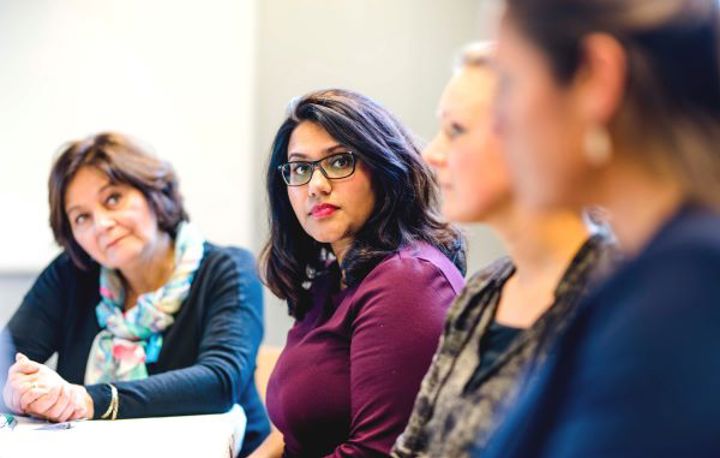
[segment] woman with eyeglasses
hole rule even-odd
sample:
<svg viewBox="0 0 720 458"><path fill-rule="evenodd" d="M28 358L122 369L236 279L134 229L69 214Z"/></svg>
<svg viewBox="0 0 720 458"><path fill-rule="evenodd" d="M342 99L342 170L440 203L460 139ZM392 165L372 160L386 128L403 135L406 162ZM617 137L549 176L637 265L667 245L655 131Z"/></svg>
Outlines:
<svg viewBox="0 0 720 458"><path fill-rule="evenodd" d="M388 111L361 94L340 90L313 92L291 102L288 115L275 136L267 174L271 235L262 256L262 270L269 288L278 296L288 301L289 312L296 320L268 384L267 403L272 422L279 430L252 456L321 457L355 457L386 456L405 425L421 381L436 348L448 306L462 288L465 265L464 241L458 231L440 220L436 207L437 192L435 182L411 136Z"/></svg>

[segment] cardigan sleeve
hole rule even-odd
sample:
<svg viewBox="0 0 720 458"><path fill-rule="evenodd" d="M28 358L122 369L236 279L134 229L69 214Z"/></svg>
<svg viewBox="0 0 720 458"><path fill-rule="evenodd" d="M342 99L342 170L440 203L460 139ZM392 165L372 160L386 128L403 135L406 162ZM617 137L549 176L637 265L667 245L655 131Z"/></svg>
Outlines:
<svg viewBox="0 0 720 458"><path fill-rule="evenodd" d="M5 385L7 377L8 369L14 360L14 347L8 333L6 332L0 332L0 389L2 389ZM0 395L0 411L7 411L8 409L4 403L3 396Z"/></svg>
<svg viewBox="0 0 720 458"><path fill-rule="evenodd" d="M4 386L9 367L14 361L14 352L20 352L28 356L31 360L46 362L58 348L63 316L67 301L67 296L62 293L64 284L67 288L72 288L74 284L72 273L73 267L67 254L61 254L50 264L43 271L38 277L0 335L0 387ZM1 398L0 408L6 409Z"/></svg>
<svg viewBox="0 0 720 458"><path fill-rule="evenodd" d="M68 296L65 292L75 287L77 279L73 272L75 268L67 254L61 254L40 274L16 311L8 323L6 331L14 343L16 351L23 353L34 361L46 362L58 349L61 336L64 311L67 306Z"/></svg>
<svg viewBox="0 0 720 458"><path fill-rule="evenodd" d="M353 298L357 311L353 324L350 347L351 405L350 435L346 441L335 448L332 457L356 457L387 456L396 438L403 430L410 415L415 397L437 347L447 309L457 293L442 272L434 264L422 259L400 257L384 264L370 274Z"/></svg>
<svg viewBox="0 0 720 458"><path fill-rule="evenodd" d="M119 382L114 384L118 390L119 399L118 418L127 418L212 413L225 412L238 401L239 394L252 379L257 351L263 334L262 305L262 288L256 275L253 257L245 250L225 249L225 255L207 271L209 282L204 300L205 314L197 360L192 366L153 375L143 380ZM95 406L95 419L108 409L110 399L110 389L105 383L86 386ZM188 307L195 307L199 304L184 304Z"/></svg>

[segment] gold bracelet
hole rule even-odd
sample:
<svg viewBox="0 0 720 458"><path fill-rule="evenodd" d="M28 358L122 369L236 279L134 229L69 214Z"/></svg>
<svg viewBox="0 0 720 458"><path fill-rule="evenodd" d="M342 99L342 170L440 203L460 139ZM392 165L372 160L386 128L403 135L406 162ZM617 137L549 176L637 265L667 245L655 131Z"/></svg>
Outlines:
<svg viewBox="0 0 720 458"><path fill-rule="evenodd" d="M119 397L117 389L114 385L111 385L113 392L113 396L114 402L113 411L111 416L111 420L116 420L117 418L119 407Z"/></svg>
<svg viewBox="0 0 720 458"><path fill-rule="evenodd" d="M119 404L118 399L118 392L116 387L112 384L108 384L111 390L111 399L107 411L99 418L103 419L107 419L110 417L111 420L115 420L117 418L118 404Z"/></svg>

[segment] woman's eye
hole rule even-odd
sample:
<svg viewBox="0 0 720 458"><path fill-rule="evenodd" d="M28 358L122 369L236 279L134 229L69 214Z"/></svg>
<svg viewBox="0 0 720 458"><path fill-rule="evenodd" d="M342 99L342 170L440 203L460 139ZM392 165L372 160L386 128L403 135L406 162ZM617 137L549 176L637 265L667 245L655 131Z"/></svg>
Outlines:
<svg viewBox="0 0 720 458"><path fill-rule="evenodd" d="M350 161L347 157L343 156L342 156L334 158L331 162L331 167L340 169L348 167L350 165Z"/></svg>
<svg viewBox="0 0 720 458"><path fill-rule="evenodd" d="M112 193L112 194L108 196L106 200L106 204L109 206L113 206L118 204L121 198L121 194L119 193Z"/></svg>
<svg viewBox="0 0 720 458"><path fill-rule="evenodd" d="M291 170L293 174L298 175L304 175L308 173L309 167L307 164L294 164Z"/></svg>
<svg viewBox="0 0 720 458"><path fill-rule="evenodd" d="M86 214L79 214L81 215L77 215L74 220L75 225L81 225L87 221L88 217Z"/></svg>
<svg viewBox="0 0 720 458"><path fill-rule="evenodd" d="M464 127L459 124L455 123L452 123L447 130L447 134L449 138L453 139L464 134L467 131Z"/></svg>

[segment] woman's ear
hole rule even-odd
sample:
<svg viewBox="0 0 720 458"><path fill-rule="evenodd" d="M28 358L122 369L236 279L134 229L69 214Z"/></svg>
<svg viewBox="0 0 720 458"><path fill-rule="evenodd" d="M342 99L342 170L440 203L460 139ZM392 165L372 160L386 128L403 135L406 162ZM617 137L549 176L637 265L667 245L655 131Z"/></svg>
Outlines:
<svg viewBox="0 0 720 458"><path fill-rule="evenodd" d="M596 125L607 126L620 109L625 92L628 75L627 54L622 44L615 38L610 35L602 33L594 33L584 38L581 44L581 64L574 82L579 99L579 108L581 113L589 123Z"/></svg>

